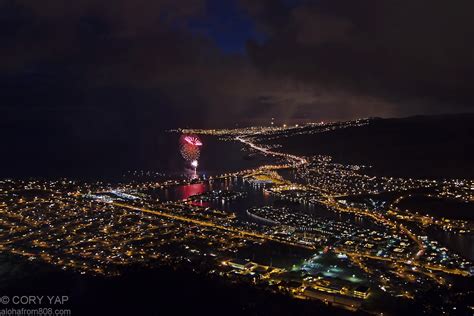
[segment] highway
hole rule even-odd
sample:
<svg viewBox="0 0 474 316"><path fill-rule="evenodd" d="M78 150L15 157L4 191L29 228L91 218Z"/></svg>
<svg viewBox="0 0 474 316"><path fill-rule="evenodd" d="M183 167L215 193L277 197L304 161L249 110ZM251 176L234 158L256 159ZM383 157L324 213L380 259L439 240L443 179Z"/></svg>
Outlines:
<svg viewBox="0 0 474 316"><path fill-rule="evenodd" d="M426 264L419 261L419 258L424 251L424 246L420 239L406 227L402 225L398 225L386 217L381 214L369 211L351 207L343 207L333 199L335 198L326 192L325 196L327 200L321 202L332 208L342 212L348 212L368 217L377 222L388 225L406 235L417 245L418 251L411 259L412 265L435 271L440 271L445 273L465 276L469 276L469 272L459 269L452 269L441 266ZM295 161L299 164L306 164L307 160L298 156L276 152L266 148L256 145L249 140L239 136L235 139L254 149L262 152L266 154L283 157ZM402 260L394 258L386 258L361 254L349 253L347 254L356 257L364 257L378 260L391 261L395 261L406 264L406 260ZM308 184L307 189L309 190L316 189L312 186ZM342 249L341 252L345 252Z"/></svg>
<svg viewBox="0 0 474 316"><path fill-rule="evenodd" d="M269 149L256 145L250 141L242 137L239 136L235 138L235 139L247 145L252 148L265 154L267 154L282 157L293 161L297 163L298 164L306 164L307 160L301 157L299 157L295 155L287 154L273 151Z"/></svg>
<svg viewBox="0 0 474 316"><path fill-rule="evenodd" d="M334 199L330 195L326 195L329 201L322 202L336 209L339 211L356 213L357 214L369 217L376 221L384 223L389 225L396 229L397 229L397 225L386 218L383 215L371 212L358 209L350 208L345 209L336 203ZM270 155L278 156L295 161L299 164L306 164L307 160L301 157L294 155L276 152L253 143L251 141L240 136L235 139L254 149ZM408 236L415 242L420 250L424 250L423 246L420 240L411 232L406 228L400 225L399 230ZM311 189L311 186L308 187Z"/></svg>
<svg viewBox="0 0 474 316"><path fill-rule="evenodd" d="M194 219L186 217L180 215L176 215L165 212L143 208L122 203L114 202L110 203L116 206L126 208L132 210L155 215L163 217L170 219L211 228L222 230L232 233L237 235L235 237L241 238L245 236L250 237L266 240L268 240L292 246L308 249L314 250L316 248L311 246L295 243L272 237L272 236L256 233L254 232L244 231L216 224L211 222ZM173 212L174 210L169 209L164 206L160 206L160 209L167 210L165 211Z"/></svg>
<svg viewBox="0 0 474 316"><path fill-rule="evenodd" d="M470 276L469 272L460 269L443 267L443 266L434 265L421 263L422 262L412 261L410 265L419 267L435 271L440 271L448 274L452 274L464 276ZM357 253L353 252L347 252L342 249L336 249L335 251L341 252L351 257L359 257L376 260L391 262L398 262L396 263L407 265L407 259L401 259L389 257L382 257L369 254L365 254L360 252Z"/></svg>

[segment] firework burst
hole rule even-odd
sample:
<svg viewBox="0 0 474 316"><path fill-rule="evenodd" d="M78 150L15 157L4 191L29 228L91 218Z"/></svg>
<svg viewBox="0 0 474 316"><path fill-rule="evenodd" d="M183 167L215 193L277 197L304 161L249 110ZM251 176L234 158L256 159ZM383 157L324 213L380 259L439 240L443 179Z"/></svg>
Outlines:
<svg viewBox="0 0 474 316"><path fill-rule="evenodd" d="M203 144L202 142L197 136L193 135L182 135L180 138L180 151L183 158L187 161L191 163L196 162L196 165L200 155L200 149Z"/></svg>

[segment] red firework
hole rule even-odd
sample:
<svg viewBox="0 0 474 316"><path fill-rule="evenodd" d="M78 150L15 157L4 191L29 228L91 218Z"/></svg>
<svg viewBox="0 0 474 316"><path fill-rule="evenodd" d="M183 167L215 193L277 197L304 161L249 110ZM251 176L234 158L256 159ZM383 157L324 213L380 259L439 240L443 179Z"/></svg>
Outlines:
<svg viewBox="0 0 474 316"><path fill-rule="evenodd" d="M197 136L193 135L182 135L180 138L180 150L181 154L186 161L191 162L196 161L199 159L200 153L200 148L203 144L202 142Z"/></svg>
<svg viewBox="0 0 474 316"><path fill-rule="evenodd" d="M190 145L197 146L202 146L202 142L201 141L197 136L191 135L182 135L184 136L183 141Z"/></svg>

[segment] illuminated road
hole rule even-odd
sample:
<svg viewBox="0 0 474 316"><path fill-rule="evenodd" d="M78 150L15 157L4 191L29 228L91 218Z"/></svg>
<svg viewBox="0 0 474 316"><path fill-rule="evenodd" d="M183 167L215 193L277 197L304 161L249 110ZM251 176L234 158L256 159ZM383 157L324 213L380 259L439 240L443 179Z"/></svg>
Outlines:
<svg viewBox="0 0 474 316"><path fill-rule="evenodd" d="M151 214L163 217L170 219L212 228L222 230L236 234L239 238L246 236L261 239L268 240L293 246L302 248L311 249L315 249L315 247L308 246L279 239L274 238L270 236L262 234L246 231L238 230L233 228L220 225L211 222L203 221L182 216L144 208L116 202L112 202L113 205L133 210ZM168 211L172 212L173 210L160 206L160 208Z"/></svg>
<svg viewBox="0 0 474 316"><path fill-rule="evenodd" d="M344 212L348 212L368 217L377 222L388 225L394 229L399 231L407 236L417 245L418 251L412 257L410 261L412 266L417 266L428 270L445 272L444 273L468 276L469 272L459 269L453 269L442 266L430 265L419 261L419 257L424 253L424 245L420 239L406 227L400 224L398 225L381 214L351 207L343 207L336 202L331 194L324 194L327 200L321 202L334 209ZM294 155L275 152L269 149L256 145L249 140L239 136L235 139L262 153L282 157L294 161L298 164L306 164L308 160ZM351 257L363 257L378 260L397 262L407 264L407 260L402 260L395 258L386 258L362 254L357 254L351 253ZM305 188L310 190L315 188L310 185Z"/></svg>
<svg viewBox="0 0 474 316"><path fill-rule="evenodd" d="M202 226L226 231L232 233L241 238L246 236L249 237L272 241L292 246L314 250L317 248L275 238L271 236L248 231L244 231L197 219L189 218L184 216L167 213L175 211L164 206L160 205L160 208L169 212L158 211L130 205L122 203L114 202L113 205L126 208L133 210L151 214L171 219ZM426 264L418 261L412 260L410 264L412 266L417 266L428 270L439 271L450 274L469 276L468 272L463 270L441 266ZM369 254L348 252L344 251L344 249L337 249L334 251L346 253L348 256L357 258L359 257L376 260L392 262L396 262L400 264L407 265L408 259L401 259L389 257L381 257ZM388 224L398 226L379 215L377 216L370 212L365 211L361 213L378 221L384 222ZM416 241L419 239L404 227L400 225L399 228L406 234ZM344 209L344 211L353 212L361 214L360 210L357 211ZM336 203L330 205L336 207Z"/></svg>
<svg viewBox="0 0 474 316"><path fill-rule="evenodd" d="M235 139L247 145L252 148L265 154L267 154L281 157L295 161L298 164L306 164L307 160L303 158L299 157L295 155L287 154L273 151L263 147L257 145L246 139L239 136Z"/></svg>
<svg viewBox="0 0 474 316"><path fill-rule="evenodd" d="M365 216L370 218L380 223L389 225L395 230L399 229L403 233L406 235L416 243L418 248L418 254L420 250L424 252L424 247L420 239L408 229L402 225L398 225L394 223L381 214L360 209L352 207L343 207L338 204L332 197L328 197L328 201L323 201L323 203L339 211L352 213Z"/></svg>
<svg viewBox="0 0 474 316"><path fill-rule="evenodd" d="M327 201L322 202L340 211L355 213L361 215L369 217L378 222L390 225L395 229L399 229L403 233L405 234L417 244L419 251L416 253L422 253L424 249L423 245L417 236L415 235L405 227L401 225L397 228L397 225L386 218L383 215L363 210L351 208L342 208L330 195L326 195ZM251 141L240 136L235 139L254 149L264 153L265 154L269 154L286 158L297 162L297 164L306 164L307 160L301 157L294 155L281 153L273 151L263 147L257 145L251 142Z"/></svg>
<svg viewBox="0 0 474 316"><path fill-rule="evenodd" d="M447 268L447 267L428 264L424 264L420 262L412 261L410 265L419 267L435 271L440 271L448 274L452 274L466 276L470 276L469 272L460 269L452 268ZM336 253L338 251L346 254L351 257L359 258L359 257L389 262L398 262L396 263L407 265L407 259L400 259L389 257L381 257L369 254L350 252L346 252L342 249L335 249Z"/></svg>
<svg viewBox="0 0 474 316"><path fill-rule="evenodd" d="M397 225L386 218L380 214L375 213L358 209L350 208L345 209L336 203L334 199L330 196L326 196L328 199L328 201L322 202L340 211L355 213L361 215L369 217L378 222L390 225L395 229L399 229L403 233L405 234L417 244L419 251L416 253L421 253L424 249L423 245L419 238L410 231L405 227L401 225L397 228ZM263 147L259 146L244 138L239 136L235 139L254 149L264 153L265 154L269 154L286 158L297 162L297 164L306 164L307 160L301 157L294 155L281 153L273 151Z"/></svg>

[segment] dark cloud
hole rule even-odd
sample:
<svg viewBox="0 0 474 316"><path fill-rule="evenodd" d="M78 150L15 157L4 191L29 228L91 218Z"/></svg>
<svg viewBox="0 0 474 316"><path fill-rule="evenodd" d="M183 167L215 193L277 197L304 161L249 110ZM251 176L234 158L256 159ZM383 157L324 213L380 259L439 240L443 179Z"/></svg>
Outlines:
<svg viewBox="0 0 474 316"><path fill-rule="evenodd" d="M365 0L359 1L339 0L305 1L285 11L279 1L242 1L249 7L249 11L272 36L264 45L250 44L250 53L256 65L269 76L287 77L309 84L321 85L325 88L382 98L393 104L395 114L411 113L408 105L418 104L417 110L432 111L447 111L471 108L474 100L470 91L474 76L474 43L471 39L474 31L474 21L470 16L474 5L471 1L463 0L450 3L438 0L389 1ZM278 19L272 18L269 12L279 12ZM364 104L359 106L364 112Z"/></svg>
<svg viewBox="0 0 474 316"><path fill-rule="evenodd" d="M70 133L72 138L95 139L97 135L129 139L174 126L212 126L277 117L281 119L345 119L364 116L397 116L409 114L472 110L473 98L470 90L474 77L474 23L470 16L473 5L469 0L460 0L453 3L437 0L386 1L368 0L353 1L349 0L290 1L286 0L228 0L234 4L224 8L226 16L231 16L236 2L241 8L234 14L247 14L241 18L235 19L247 34L260 34L259 41L248 40L247 54L224 53L210 33L223 37L222 32L197 32L189 25L190 21L223 20L209 17L210 4L208 0L118 0L114 1L80 0L71 1L53 0L36 1L20 0L0 0L0 25L2 57L0 61L0 90L2 119L19 130L27 130L31 125L57 124L65 134ZM226 26L231 31L224 44L230 48L233 35L240 44L242 37L230 18ZM204 24L208 29L220 24L214 23Z"/></svg>
<svg viewBox="0 0 474 316"><path fill-rule="evenodd" d="M5 82L16 87L16 91L4 88L1 92L8 93L10 102L4 106L16 107L26 104L33 104L37 107L67 110L68 106L88 108L92 107L97 111L105 110L126 111L135 109L138 113L141 109L141 104L129 104L127 110L123 108L121 93L127 94L125 99L141 100L144 95L165 99L169 102L180 88L186 89L191 80L190 73L209 57L208 51L213 49L204 39L195 39L183 29L184 20L187 16L200 14L203 1L181 1L178 6L174 1L114 1L114 5L110 7L109 2L81 0L68 3L59 0L37 1L1 1L0 29L13 31L3 43L0 67ZM70 94L69 100L49 100L56 95L64 96ZM32 91L39 90L39 94L29 97ZM112 89L116 92L115 96L109 93ZM156 112L161 112L159 104ZM111 98L104 101L106 95Z"/></svg>

